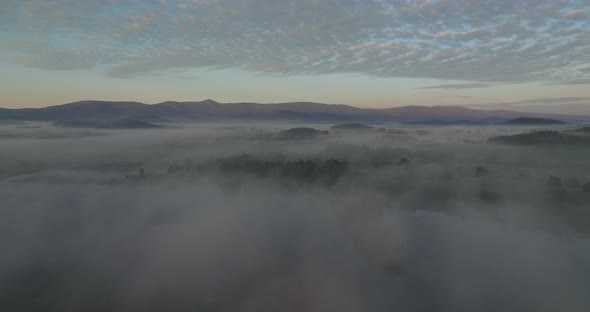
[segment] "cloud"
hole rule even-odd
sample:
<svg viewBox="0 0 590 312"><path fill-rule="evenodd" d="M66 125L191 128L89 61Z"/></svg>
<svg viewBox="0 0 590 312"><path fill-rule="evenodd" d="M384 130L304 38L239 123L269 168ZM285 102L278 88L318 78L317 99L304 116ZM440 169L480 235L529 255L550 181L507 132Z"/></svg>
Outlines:
<svg viewBox="0 0 590 312"><path fill-rule="evenodd" d="M460 84L450 84L438 85L423 87L417 88L420 89L464 89L477 88L481 88L490 87L490 84L484 83L464 83Z"/></svg>
<svg viewBox="0 0 590 312"><path fill-rule="evenodd" d="M92 68L94 66L95 62L91 55L85 55L69 51L59 51L55 52L49 52L43 55L43 57L37 57L30 55L26 55L14 58L14 62L28 66L48 70L76 70Z"/></svg>
<svg viewBox="0 0 590 312"><path fill-rule="evenodd" d="M356 73L382 77L401 77L446 79L491 82L569 81L590 79L589 71L569 69L590 65L590 24L587 5L582 1L455 1L451 0L423 1L393 0L342 1L230 0L109 2L60 0L52 1L31 0L25 1L7 0L0 4L0 38L5 44L0 49L19 57L24 64L39 68L68 70L74 68L108 66L107 76L116 77L135 77L172 68L231 67L269 75L304 75L334 73ZM56 62L56 55L76 55L72 58L61 58Z"/></svg>
<svg viewBox="0 0 590 312"><path fill-rule="evenodd" d="M581 102L590 101L590 97L558 97L556 98L543 98L531 99L518 102L513 102L513 104L557 104L564 103Z"/></svg>
<svg viewBox="0 0 590 312"><path fill-rule="evenodd" d="M190 76L177 76L179 77L174 77L175 79L184 80L198 80L199 78L200 77Z"/></svg>
<svg viewBox="0 0 590 312"><path fill-rule="evenodd" d="M572 19L577 19L581 20L588 19L589 17L588 9L577 9L579 10L574 10L570 11L565 14L567 18Z"/></svg>
<svg viewBox="0 0 590 312"><path fill-rule="evenodd" d="M590 78L585 78L587 79L575 79L563 81L559 81L547 83L547 85L577 85L590 84Z"/></svg>
<svg viewBox="0 0 590 312"><path fill-rule="evenodd" d="M532 104L537 105L547 105L560 104L575 103L586 102L590 101L590 97L556 97L554 98L541 98L529 99L520 101L506 102L496 102L483 104L473 105L476 106L482 105L491 106L498 106L496 107L505 106L527 106Z"/></svg>

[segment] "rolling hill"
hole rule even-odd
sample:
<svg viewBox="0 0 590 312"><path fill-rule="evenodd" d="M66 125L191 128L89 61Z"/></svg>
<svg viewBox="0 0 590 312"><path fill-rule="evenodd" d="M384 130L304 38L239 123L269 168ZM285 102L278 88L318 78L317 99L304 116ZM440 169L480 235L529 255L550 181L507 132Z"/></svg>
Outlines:
<svg viewBox="0 0 590 312"><path fill-rule="evenodd" d="M346 124L341 124L335 125L330 128L333 130L344 130L353 131L366 130L370 130L374 128L370 126L365 124L359 123L344 123Z"/></svg>
<svg viewBox="0 0 590 312"><path fill-rule="evenodd" d="M159 119L171 121L212 121L235 120L292 120L315 121L344 121L401 122L416 122L432 120L445 121L460 120L470 122L484 122L492 120L500 122L522 117L556 119L571 122L579 122L590 121L590 117L582 116L530 113L526 113L504 110L480 110L461 107L447 106L409 106L381 109L360 108L347 105L337 105L306 102L296 102L271 104L249 103L221 103L211 100L206 100L198 102L175 102L169 101L156 104L147 104L136 102L82 101L42 108L0 109L0 120L27 120L48 121L71 120L118 120L148 116L152 119Z"/></svg>
<svg viewBox="0 0 590 312"><path fill-rule="evenodd" d="M559 120L553 119L542 118L526 117L521 117L513 119L504 122L501 124L510 125L564 125L568 123Z"/></svg>

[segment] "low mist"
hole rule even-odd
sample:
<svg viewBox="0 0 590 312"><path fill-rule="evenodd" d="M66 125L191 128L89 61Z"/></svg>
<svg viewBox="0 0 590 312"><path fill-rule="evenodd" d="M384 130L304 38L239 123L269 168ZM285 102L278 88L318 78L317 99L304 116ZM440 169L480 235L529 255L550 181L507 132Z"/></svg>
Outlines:
<svg viewBox="0 0 590 312"><path fill-rule="evenodd" d="M333 132L327 124L176 124L168 128L135 130L66 129L40 123L25 127L0 125L0 311L587 311L590 306L590 207L590 149L586 146L515 146L489 143L489 137L526 132L531 128L503 126L426 127L376 124L377 130ZM320 130L314 137L286 137L284 129L308 127Z"/></svg>

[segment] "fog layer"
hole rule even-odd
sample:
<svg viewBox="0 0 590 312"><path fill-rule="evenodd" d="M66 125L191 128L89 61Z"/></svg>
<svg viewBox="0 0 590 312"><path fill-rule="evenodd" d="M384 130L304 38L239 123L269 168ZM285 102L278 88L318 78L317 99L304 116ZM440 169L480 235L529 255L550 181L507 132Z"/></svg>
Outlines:
<svg viewBox="0 0 590 312"><path fill-rule="evenodd" d="M0 126L0 311L587 311L590 306L590 197L583 186L590 180L588 147L505 146L486 142L491 136L529 131L523 127L404 127L389 124L378 130L320 133L313 138L285 138L279 134L294 125L180 125L175 128L140 130L90 130L58 129L42 124L37 127ZM330 125L304 125L326 131Z"/></svg>

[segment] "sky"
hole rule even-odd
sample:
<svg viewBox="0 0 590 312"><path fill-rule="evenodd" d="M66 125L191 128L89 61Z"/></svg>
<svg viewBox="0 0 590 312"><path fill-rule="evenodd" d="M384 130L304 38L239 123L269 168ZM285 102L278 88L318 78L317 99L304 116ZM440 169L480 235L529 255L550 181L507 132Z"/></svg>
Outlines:
<svg viewBox="0 0 590 312"><path fill-rule="evenodd" d="M222 102L253 102L270 103L294 101L310 101L378 108L412 105L457 105L476 108L590 114L590 0L226 0L0 0L0 108L41 107L88 99L132 101L155 103L169 100L196 101L210 98Z"/></svg>

